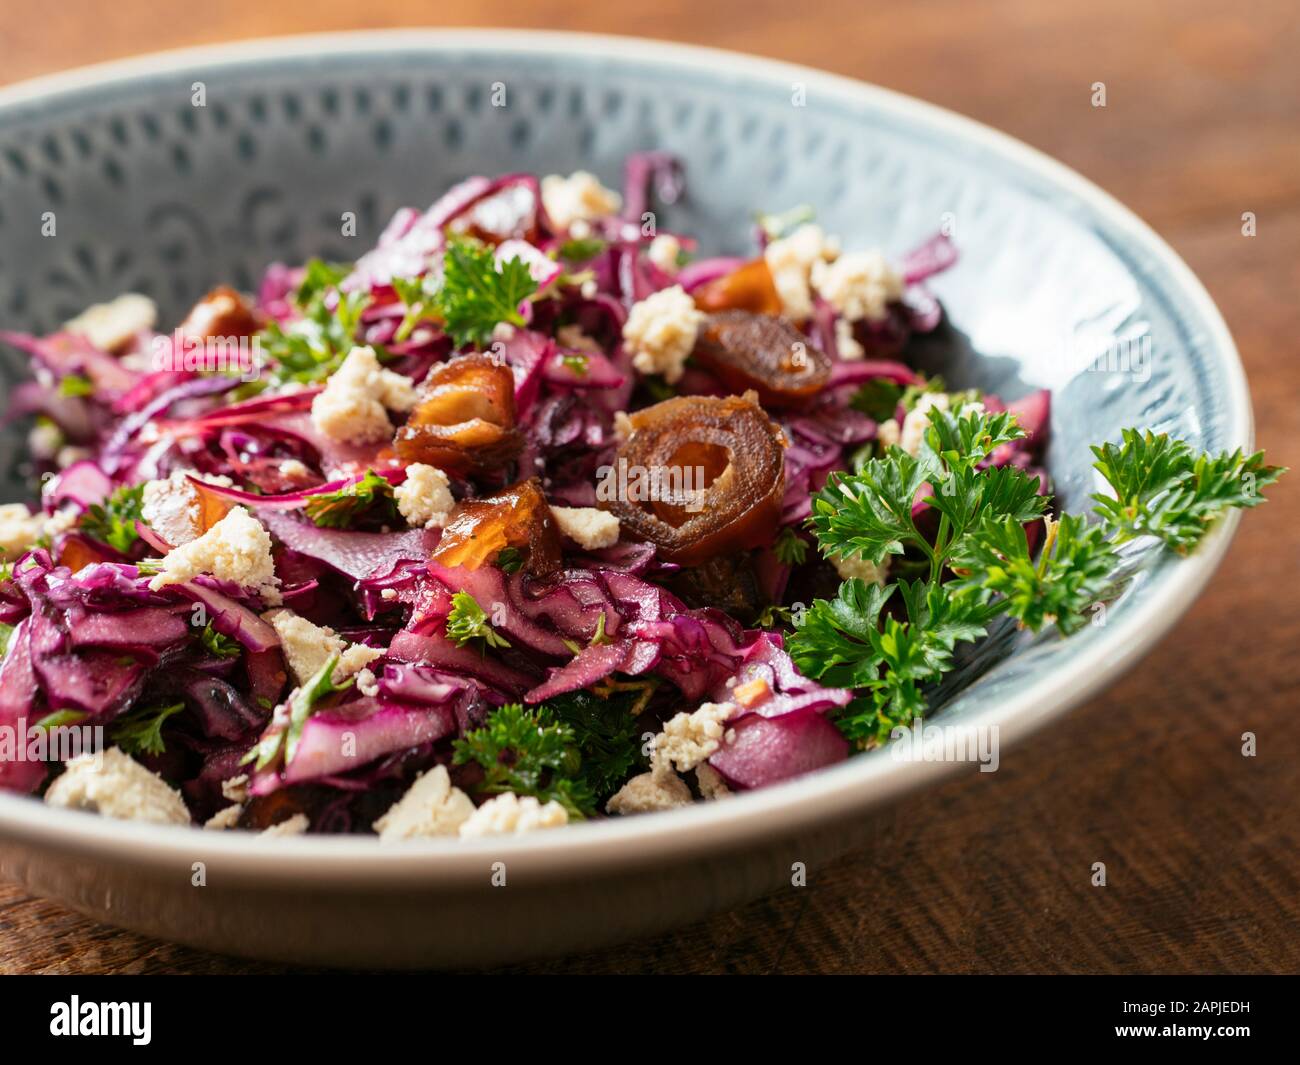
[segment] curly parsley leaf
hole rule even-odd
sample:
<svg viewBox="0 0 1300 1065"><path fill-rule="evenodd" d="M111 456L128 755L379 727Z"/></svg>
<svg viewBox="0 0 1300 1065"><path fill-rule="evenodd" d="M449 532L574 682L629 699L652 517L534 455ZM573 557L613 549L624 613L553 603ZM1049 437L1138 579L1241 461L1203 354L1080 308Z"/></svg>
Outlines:
<svg viewBox="0 0 1300 1065"><path fill-rule="evenodd" d="M436 316L435 303L442 281L440 273L431 271L417 278L392 278L392 285L399 298L406 307L406 312L394 336L395 341L402 342L408 339L420 321Z"/></svg>
<svg viewBox="0 0 1300 1065"><path fill-rule="evenodd" d="M91 505L80 519L79 525L81 532L125 554L129 551L138 539L136 523L142 519L144 485L121 486L102 504Z"/></svg>
<svg viewBox="0 0 1300 1065"><path fill-rule="evenodd" d="M1116 561L1114 549L1101 526L1088 526L1083 517L1066 514L1058 522L1047 518L1045 543L1036 560L1032 555L1023 524L1010 517L986 519L976 535L969 538L953 560L961 575L960 587L1002 595L1004 610L1034 632L1053 622L1064 636L1071 634L1086 624L1085 611L1105 597Z"/></svg>
<svg viewBox="0 0 1300 1065"><path fill-rule="evenodd" d="M333 492L312 494L304 503L304 512L316 526L332 528L347 528L363 516L385 523L397 522L398 512L391 482L368 469L363 477Z"/></svg>
<svg viewBox="0 0 1300 1065"><path fill-rule="evenodd" d="M150 706L136 708L116 719L109 730L114 743L127 753L159 755L165 753L165 744L161 735L162 726L171 717L184 709L184 701L160 707Z"/></svg>
<svg viewBox="0 0 1300 1065"><path fill-rule="evenodd" d="M1096 513L1117 532L1119 542L1145 535L1156 536L1182 554L1197 544L1213 524L1229 509L1254 507L1265 501L1261 490L1277 481L1286 469L1264 464L1262 451L1246 457L1241 451L1196 455L1186 443L1162 435L1130 429L1123 432L1121 445L1109 443L1091 448L1097 460L1093 465L1110 485L1114 495L1094 494Z"/></svg>
<svg viewBox="0 0 1300 1065"><path fill-rule="evenodd" d="M856 688L869 686L877 680L881 660L871 640L878 628L881 611L895 589L893 585L883 586L853 578L842 583L834 600L816 599L804 613L788 640L788 650L796 664L804 674L832 686Z"/></svg>
<svg viewBox="0 0 1300 1065"><path fill-rule="evenodd" d="M343 293L337 286L349 272L350 267L328 264L314 258L306 266L303 280L294 296L294 302L301 313L300 318L284 324L273 322L259 335L259 346L272 362L269 372L271 379L278 384L293 382L311 384L325 380L335 371L355 344L360 329L362 316L371 300L369 292Z"/></svg>
<svg viewBox="0 0 1300 1065"><path fill-rule="evenodd" d="M489 344L494 327L503 322L518 326L526 324L518 306L535 293L538 287L526 263L516 258L497 263L493 248L473 239L461 237L452 239L447 248L444 264L444 277L434 302L438 313L457 346Z"/></svg>
<svg viewBox="0 0 1300 1065"><path fill-rule="evenodd" d="M781 530L773 545L773 552L778 562L790 566L802 564L806 559L808 547L808 543L789 526Z"/></svg>
<svg viewBox="0 0 1300 1065"><path fill-rule="evenodd" d="M580 774L595 797L603 800L617 791L632 773L644 767L648 760L641 754L641 741L635 712L637 700L632 692L616 692L605 699L588 691L576 691L547 700L546 707L554 713L558 721L571 729L581 756Z"/></svg>
<svg viewBox="0 0 1300 1065"><path fill-rule="evenodd" d="M559 248L558 254L560 259L572 263L582 263L594 258L604 252L608 243L601 238L589 237L587 238L575 238L564 241Z"/></svg>
<svg viewBox="0 0 1300 1065"><path fill-rule="evenodd" d="M912 504L918 492L938 471L931 465L893 447L884 458L868 460L857 474L849 475L832 474L825 486L812 498L812 512L807 522L815 533L822 553L848 559L861 558L878 565L889 555L902 555L906 544L930 554L929 545L912 521Z"/></svg>
<svg viewBox="0 0 1300 1065"><path fill-rule="evenodd" d="M590 786L581 775L582 758L575 728L559 720L549 707L526 708L519 704L507 704L493 711L482 727L471 731L453 743L453 762L457 765L475 764L483 770L483 778L473 789L487 794L512 793L533 796L541 802L555 801L564 807L572 818L584 819L595 812L595 797Z"/></svg>
<svg viewBox="0 0 1300 1065"><path fill-rule="evenodd" d="M474 640L481 639L487 647L505 648L510 646L509 642L495 631L488 619L488 615L469 592L459 591L452 596L452 608L446 619L445 628L447 637L459 646L464 646Z"/></svg>
<svg viewBox="0 0 1300 1065"><path fill-rule="evenodd" d="M234 658L239 656L243 649L239 642L215 630L210 621L199 635L200 644L210 653L219 658Z"/></svg>

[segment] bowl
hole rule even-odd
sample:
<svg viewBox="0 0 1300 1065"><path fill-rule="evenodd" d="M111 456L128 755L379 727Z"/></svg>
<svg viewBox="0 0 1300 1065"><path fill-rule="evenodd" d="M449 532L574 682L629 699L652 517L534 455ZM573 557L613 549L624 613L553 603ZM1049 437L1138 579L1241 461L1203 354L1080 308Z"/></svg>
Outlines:
<svg viewBox="0 0 1300 1065"><path fill-rule="evenodd" d="M1010 396L1044 386L1055 393L1048 468L1065 506L1080 509L1095 486L1087 446L1132 425L1170 432L1205 450L1251 445L1249 393L1232 340L1209 297L1185 265L1150 229L1091 183L1026 146L968 119L869 85L773 61L651 41L554 33L417 30L294 38L164 54L43 79L0 91L0 312L6 328L47 331L85 306L129 289L153 295L169 323L218 281L251 288L269 261L357 257L399 205L427 205L450 183L474 172L592 170L613 185L630 150L666 147L687 160L689 197L664 213L671 228L700 233L707 253L748 248L754 213L808 202L844 244L901 253L943 227L960 244L962 261L934 282L950 326L917 357L956 387L976 385ZM0 794L0 874L112 924L211 950L301 963L380 966L484 965L597 946L666 928L784 886L865 840L873 810L970 766L966 763L900 760L881 750L776 787L693 808L512 838L383 846L374 837L265 838L117 822ZM997 729L1002 750L1113 682L1169 629L1211 576L1236 527L1231 516L1185 561L1140 545L1126 554L1127 588L1097 622L1067 641L1005 634L985 645L941 696L941 722ZM22 435L12 429L3 441L10 498L21 495ZM3 380L15 382L23 367L8 351ZM1133 354L1108 368L1098 350Z"/></svg>

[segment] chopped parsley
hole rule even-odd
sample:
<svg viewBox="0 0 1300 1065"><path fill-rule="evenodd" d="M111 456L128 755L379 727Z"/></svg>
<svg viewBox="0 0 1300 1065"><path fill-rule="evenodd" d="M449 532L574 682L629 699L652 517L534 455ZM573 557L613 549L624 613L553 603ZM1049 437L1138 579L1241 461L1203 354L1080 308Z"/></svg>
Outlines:
<svg viewBox="0 0 1300 1065"><path fill-rule="evenodd" d="M110 734L114 743L127 753L160 755L165 752L165 745L161 735L162 726L171 717L184 709L184 701L159 707L155 706L138 707L116 719L110 728Z"/></svg>
<svg viewBox="0 0 1300 1065"><path fill-rule="evenodd" d="M526 323L518 306L534 294L538 287L527 264L516 258L497 263L493 248L473 239L461 237L451 239L446 252L443 281L434 302L447 332L458 346L472 345L485 346L489 343L494 329L500 322L522 327Z"/></svg>
<svg viewBox="0 0 1300 1065"><path fill-rule="evenodd" d="M60 379L58 388L60 395L68 397L83 397L92 395L94 391L94 384L89 378L74 373L66 375Z"/></svg>
<svg viewBox="0 0 1300 1065"><path fill-rule="evenodd" d="M142 519L144 484L119 487L103 504L91 505L80 519L79 528L84 534L105 544L124 554L129 552L138 539L136 523Z"/></svg>
<svg viewBox="0 0 1300 1065"><path fill-rule="evenodd" d="M292 382L310 384L322 381L332 374L355 345L363 314L370 302L369 292L344 293L337 287L351 268L332 265L313 258L307 265L303 280L292 299L303 317L283 325L274 321L260 334L260 348L273 361L268 374L277 385Z"/></svg>
<svg viewBox="0 0 1300 1065"><path fill-rule="evenodd" d="M789 526L781 530L773 545L773 551L778 562L790 566L802 564L806 558L808 547L808 543Z"/></svg>
<svg viewBox="0 0 1300 1065"><path fill-rule="evenodd" d="M398 513L393 490L389 481L368 469L363 477L333 492L312 494L304 503L304 512L316 526L332 528L347 528L363 516L384 523L397 522Z"/></svg>
<svg viewBox="0 0 1300 1065"><path fill-rule="evenodd" d="M210 621L199 635L200 642L205 649L215 656L221 658L231 658L238 657L242 652L242 645L235 640L215 630Z"/></svg>
<svg viewBox="0 0 1300 1065"><path fill-rule="evenodd" d="M596 257L606 250L607 244L604 240L594 237L575 238L564 241L559 248L559 258L570 263L582 263Z"/></svg>
<svg viewBox="0 0 1300 1065"><path fill-rule="evenodd" d="M452 597L452 608L446 619L445 627L446 635L458 646L463 646L475 640L482 640L486 647L505 648L510 646L509 642L497 633L490 623L486 613L470 593L459 590Z"/></svg>

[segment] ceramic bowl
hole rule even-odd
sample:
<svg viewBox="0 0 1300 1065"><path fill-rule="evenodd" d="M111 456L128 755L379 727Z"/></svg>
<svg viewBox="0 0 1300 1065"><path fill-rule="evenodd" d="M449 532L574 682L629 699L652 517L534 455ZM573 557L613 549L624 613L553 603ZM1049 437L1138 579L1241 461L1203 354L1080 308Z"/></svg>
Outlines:
<svg viewBox="0 0 1300 1065"><path fill-rule="evenodd" d="M951 325L918 356L956 387L976 385L1010 396L1043 386L1054 390L1049 470L1066 507L1080 509L1095 486L1087 446L1133 424L1173 433L1204 449L1250 446L1250 398L1233 343L1216 308L1183 262L1130 212L1076 174L1010 138L948 112L865 84L767 60L649 41L562 34L485 31L407 31L278 40L160 55L32 82L0 92L0 313L5 328L47 331L88 304L130 289L153 295L170 323L215 282L252 288L268 261L357 257L399 205L427 205L450 183L472 173L591 170L616 186L626 153L666 147L687 160L690 195L662 223L701 235L706 253L748 249L754 212L808 203L845 244L900 253L946 226L962 249L961 263L934 282ZM790 883L794 862L813 867L863 841L875 808L964 768L952 762L899 761L884 750L767 790L675 812L576 826L523 838L384 846L367 837L274 839L126 824L0 794L0 873L107 922L211 950L309 963L405 966L484 964L597 946L692 919ZM1110 683L1164 634L1207 582L1233 535L1231 518L1185 562L1142 548L1127 555L1128 586L1103 619L1070 639L993 639L944 692L936 721L998 727L1002 750ZM11 498L22 494L23 437L13 430L3 443ZM1136 354L1124 370L1098 373L1097 346L1120 341ZM3 379L17 381L22 366L9 351ZM354 212L357 237L341 236L344 212ZM56 219L56 237L41 235L46 211Z"/></svg>

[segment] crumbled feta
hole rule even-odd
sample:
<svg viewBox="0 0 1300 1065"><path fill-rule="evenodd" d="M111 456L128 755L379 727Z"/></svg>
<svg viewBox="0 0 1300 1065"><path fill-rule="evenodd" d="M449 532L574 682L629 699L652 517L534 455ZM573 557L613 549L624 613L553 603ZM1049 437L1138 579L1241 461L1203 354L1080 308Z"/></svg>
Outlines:
<svg viewBox="0 0 1300 1065"><path fill-rule="evenodd" d="M451 784L446 766L439 765L420 776L394 805L376 821L374 827L383 842L406 839L457 835L460 827L475 814L475 805L465 793Z"/></svg>
<svg viewBox="0 0 1300 1065"><path fill-rule="evenodd" d="M610 814L625 815L665 810L690 805L693 801L689 789L681 779L672 773L657 772L653 770L631 778L606 804L606 812Z"/></svg>
<svg viewBox="0 0 1300 1065"><path fill-rule="evenodd" d="M248 774L239 774L221 782L221 789L223 797L232 803L241 804L247 801L249 794L248 788L249 778Z"/></svg>
<svg viewBox="0 0 1300 1065"><path fill-rule="evenodd" d="M701 796L706 800L718 800L729 796L733 794L720 774L706 761L696 767L696 780Z"/></svg>
<svg viewBox="0 0 1300 1065"><path fill-rule="evenodd" d="M851 323L843 318L836 318L835 325L836 345L840 358L847 361L861 360L865 355L865 350L862 344L857 340Z"/></svg>
<svg viewBox="0 0 1300 1065"><path fill-rule="evenodd" d="M282 476L292 479L304 478L310 476L310 470L305 463L297 459L286 459L279 464L279 470Z"/></svg>
<svg viewBox="0 0 1300 1065"><path fill-rule="evenodd" d="M55 462L59 469L65 469L78 462L88 459L93 455L91 449L83 446L65 445L60 448L55 457Z"/></svg>
<svg viewBox="0 0 1300 1065"><path fill-rule="evenodd" d="M530 831L560 827L568 823L568 813L558 802L550 801L543 805L533 796L520 797L509 791L492 798L477 808L469 818L459 826L459 835L463 838L525 833Z"/></svg>
<svg viewBox="0 0 1300 1065"><path fill-rule="evenodd" d="M889 567L888 558L884 559L879 566L864 559L858 558L845 559L839 556L828 557L842 580L848 580L854 578L861 578L864 582L877 584L883 586L887 576Z"/></svg>
<svg viewBox="0 0 1300 1065"><path fill-rule="evenodd" d="M189 580L200 574L207 574L258 592L268 601L279 602L278 580L275 575L270 536L260 522L241 506L235 506L218 522L196 539L175 548L163 558L161 572L150 581L150 588L154 590Z"/></svg>
<svg viewBox="0 0 1300 1065"><path fill-rule="evenodd" d="M725 734L725 723L740 712L733 702L718 703L705 703L692 713L679 713L664 724L663 731L655 737L652 759L652 764L657 770L675 766L678 771L685 772L698 766L719 749Z"/></svg>
<svg viewBox="0 0 1300 1065"><path fill-rule="evenodd" d="M77 525L79 520L79 515L72 510L60 510L49 516L45 522L44 534L52 538L57 536L61 533L68 531Z"/></svg>
<svg viewBox="0 0 1300 1065"><path fill-rule="evenodd" d="M616 516L596 508L552 506L551 511L560 532L586 550L594 550L609 547L617 542L620 534L620 523Z"/></svg>
<svg viewBox="0 0 1300 1065"><path fill-rule="evenodd" d="M406 412L418 402L414 386L409 378L381 367L373 349L368 347L355 347L328 380L324 389L313 401L311 411L312 421L317 430L332 440L362 444L376 442L391 437L394 431L386 410Z"/></svg>
<svg viewBox="0 0 1300 1065"><path fill-rule="evenodd" d="M129 293L120 296L109 302L90 306L64 325L64 330L84 336L94 347L111 352L126 345L140 332L152 329L157 319L157 308L153 301L144 295Z"/></svg>
<svg viewBox="0 0 1300 1065"><path fill-rule="evenodd" d="M699 330L706 316L696 308L694 301L679 284L654 293L633 305L623 328L623 337L633 355L633 364L638 371L648 374L659 373L670 385L681 378L685 362L694 348Z"/></svg>
<svg viewBox="0 0 1300 1065"><path fill-rule="evenodd" d="M569 231L575 222L587 222L618 213L623 203L619 194L603 186L593 174L580 170L567 177L556 174L543 176L541 183L541 195L546 214L557 229Z"/></svg>
<svg viewBox="0 0 1300 1065"><path fill-rule="evenodd" d="M662 234L653 239L646 253L650 261L661 270L671 275L676 273L679 267L679 257L682 249L680 242L676 237L670 234Z"/></svg>
<svg viewBox="0 0 1300 1065"><path fill-rule="evenodd" d="M331 657L340 657L331 678L337 684L384 655L383 650L360 644L349 645L330 628L317 625L288 609L280 609L266 612L262 617L272 625L281 641L281 648L290 671L299 685L306 683L317 674Z"/></svg>
<svg viewBox="0 0 1300 1065"><path fill-rule="evenodd" d="M383 600L393 600L397 598L398 594L397 590L394 588L388 587L382 589L380 594Z"/></svg>
<svg viewBox="0 0 1300 1065"><path fill-rule="evenodd" d="M12 560L26 552L45 532L47 520L46 516L41 512L32 513L24 503L0 504L0 557L7 561Z"/></svg>
<svg viewBox="0 0 1300 1065"><path fill-rule="evenodd" d="M613 431L616 438L621 441L626 442L633 434L634 430L630 416L624 411L615 411L613 418Z"/></svg>
<svg viewBox="0 0 1300 1065"><path fill-rule="evenodd" d="M559 327L556 332L556 338L560 346L564 348L598 354L603 354L602 350L598 342L584 332L581 326L577 324L570 324Z"/></svg>
<svg viewBox="0 0 1300 1065"><path fill-rule="evenodd" d="M406 479L393 490L399 511L412 527L434 528L445 526L456 501L450 493L448 476L439 468L421 463L414 463L406 467Z"/></svg>
<svg viewBox="0 0 1300 1065"><path fill-rule="evenodd" d="M177 469L166 479L149 481L144 484L141 511L144 522L173 547L189 543L202 534L202 504L197 490L188 477L196 475L194 470ZM201 477L207 483L232 488L233 482L226 476Z"/></svg>
<svg viewBox="0 0 1300 1065"><path fill-rule="evenodd" d="M929 410L936 408L947 412L952 409L950 397L944 393L923 393L918 399L915 406L906 415L898 435L898 446L914 456L918 455L930 424ZM985 409L982 404L977 402L966 402L961 405L961 413L981 412Z"/></svg>
<svg viewBox="0 0 1300 1065"><path fill-rule="evenodd" d="M64 437L60 428L53 422L41 420L28 433L28 448L31 453L32 457L40 461L48 461L54 459L64 442Z"/></svg>
<svg viewBox="0 0 1300 1065"><path fill-rule="evenodd" d="M862 320L878 321L887 317L888 304L901 298L903 289L902 276L892 268L880 251L845 253L832 263L818 262L813 264L811 277L814 288L838 313L851 322Z"/></svg>
<svg viewBox="0 0 1300 1065"><path fill-rule="evenodd" d="M270 826L258 834L259 838L272 837L284 837L302 834L306 833L311 824L306 814L298 813L285 820Z"/></svg>
<svg viewBox="0 0 1300 1065"><path fill-rule="evenodd" d="M99 754L83 754L66 762L65 772L51 784L45 795L45 802L51 806L97 812L107 817L159 824L190 825L191 817L180 794L157 775L135 761L119 748L113 747Z"/></svg>
<svg viewBox="0 0 1300 1065"><path fill-rule="evenodd" d="M877 439L882 446L887 447L898 446L901 438L901 431L898 421L891 417L877 426Z"/></svg>
<svg viewBox="0 0 1300 1065"><path fill-rule="evenodd" d="M220 810L203 824L204 830L227 830L235 827L243 810L242 805L234 804Z"/></svg>
<svg viewBox="0 0 1300 1065"><path fill-rule="evenodd" d="M356 674L356 689L364 696L373 697L379 694L379 686L377 678L371 669L363 666Z"/></svg>
<svg viewBox="0 0 1300 1065"><path fill-rule="evenodd" d="M813 309L810 286L810 275L816 265L835 260L841 252L836 238L826 236L819 225L806 224L797 228L787 237L770 242L764 250L764 255L785 316L800 322L811 316Z"/></svg>

